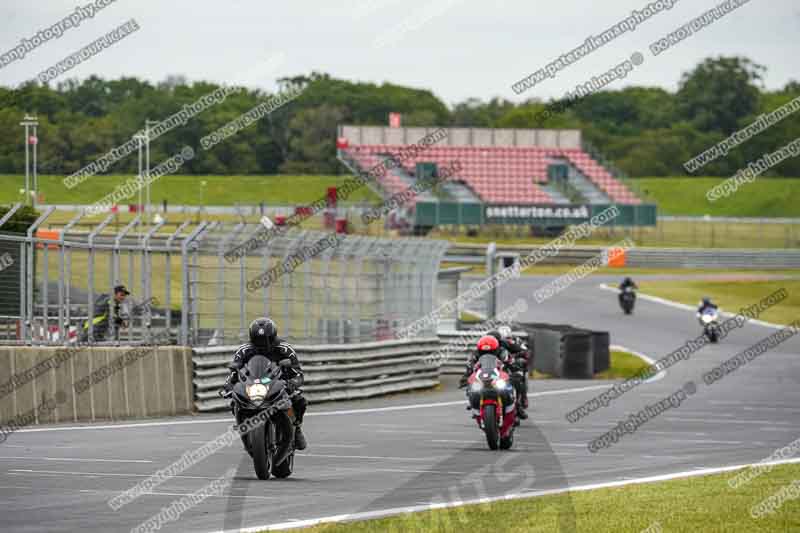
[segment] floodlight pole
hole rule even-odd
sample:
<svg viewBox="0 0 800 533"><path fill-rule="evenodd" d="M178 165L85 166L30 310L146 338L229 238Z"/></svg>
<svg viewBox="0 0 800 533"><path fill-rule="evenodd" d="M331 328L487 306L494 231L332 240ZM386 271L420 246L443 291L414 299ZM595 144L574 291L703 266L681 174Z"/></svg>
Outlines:
<svg viewBox="0 0 800 533"><path fill-rule="evenodd" d="M25 203L31 202L35 208L35 198L31 201L31 176L30 153L31 136L30 135L30 128L33 127L33 136L38 142L37 131L38 121L36 117L26 114L20 125L25 127ZM33 181L34 195L37 185L36 162L36 144L34 144L33 153Z"/></svg>

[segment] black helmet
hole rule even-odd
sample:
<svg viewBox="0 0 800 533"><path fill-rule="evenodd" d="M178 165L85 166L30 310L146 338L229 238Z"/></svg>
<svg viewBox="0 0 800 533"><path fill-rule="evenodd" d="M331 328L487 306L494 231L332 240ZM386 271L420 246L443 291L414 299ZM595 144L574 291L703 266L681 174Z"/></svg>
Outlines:
<svg viewBox="0 0 800 533"><path fill-rule="evenodd" d="M252 344L260 348L269 349L274 346L277 335L277 326L271 319L264 317L253 320L249 327L249 339Z"/></svg>
<svg viewBox="0 0 800 533"><path fill-rule="evenodd" d="M632 282L632 279L629 277L625 277L624 282L624 283L629 284L633 283Z"/></svg>
<svg viewBox="0 0 800 533"><path fill-rule="evenodd" d="M493 331L489 331L486 335L495 337L498 341L498 342L502 340L502 337L499 331L495 330L491 330Z"/></svg>
<svg viewBox="0 0 800 533"><path fill-rule="evenodd" d="M703 297L702 302L703 305L707 305L711 304L711 299L708 297Z"/></svg>

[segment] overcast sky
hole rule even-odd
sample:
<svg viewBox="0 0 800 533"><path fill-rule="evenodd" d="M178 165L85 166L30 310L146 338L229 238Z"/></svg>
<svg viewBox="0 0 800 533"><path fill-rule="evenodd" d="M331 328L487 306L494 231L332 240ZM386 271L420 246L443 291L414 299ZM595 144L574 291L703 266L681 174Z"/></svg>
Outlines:
<svg viewBox="0 0 800 533"><path fill-rule="evenodd" d="M473 96L486 100L497 95L517 102L528 97L555 98L638 52L644 53L645 63L610 88L632 85L660 86L674 91L681 75L707 56L742 55L769 68L764 82L769 89L780 88L790 79L800 80L800 2L796 0L753 0L655 58L648 50L649 45L718 4L720 0L675 0L674 7L659 14L518 97L510 85L629 16L632 9L642 9L651 0L489 0L363 0L274 2L267 0L118 0L87 21L0 69L0 85L16 86L134 17L141 29L79 65L63 77L84 78L94 74L107 78L134 76L156 82L176 73L191 80L236 81L273 91L276 77L321 71L340 78L381 83L385 81L432 91L449 105ZM94 0L2 0L0 7L0 55L73 12L76 7Z"/></svg>

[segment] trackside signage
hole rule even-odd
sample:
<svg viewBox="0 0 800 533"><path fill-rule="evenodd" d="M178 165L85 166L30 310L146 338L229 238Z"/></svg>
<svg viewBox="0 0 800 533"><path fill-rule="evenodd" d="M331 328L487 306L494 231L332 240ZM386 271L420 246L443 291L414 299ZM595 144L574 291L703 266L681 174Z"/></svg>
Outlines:
<svg viewBox="0 0 800 533"><path fill-rule="evenodd" d="M485 210L485 223L516 224L514 223L526 224L534 222L555 222L567 224L578 224L589 220L591 213L589 206L583 205L486 205Z"/></svg>

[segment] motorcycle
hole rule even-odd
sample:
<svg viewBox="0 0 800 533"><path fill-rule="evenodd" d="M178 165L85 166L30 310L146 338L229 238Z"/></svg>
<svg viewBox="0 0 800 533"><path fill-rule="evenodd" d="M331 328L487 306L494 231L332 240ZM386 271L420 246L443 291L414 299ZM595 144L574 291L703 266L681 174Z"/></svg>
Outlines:
<svg viewBox="0 0 800 533"><path fill-rule="evenodd" d="M251 456L257 477L262 480L269 479L270 473L277 478L287 478L292 474L294 461L295 419L291 399L296 392L290 394L285 382L280 378L283 367L291 366L291 360L285 359L276 364L264 356L256 355L251 358L243 368L239 370L239 380L230 391L220 391L221 396L231 399L234 413L238 425L244 424L250 426L249 422L258 421L254 427L241 436L245 449Z"/></svg>
<svg viewBox="0 0 800 533"><path fill-rule="evenodd" d="M717 343L719 338L719 334L718 311L715 309L705 309L700 316L700 322L704 329L704 333L711 343Z"/></svg>
<svg viewBox="0 0 800 533"><path fill-rule="evenodd" d="M632 287L625 287L621 292L619 297L620 305L625 314L628 315L632 314L634 308L636 297L636 293Z"/></svg>
<svg viewBox="0 0 800 533"><path fill-rule="evenodd" d="M485 433L488 446L492 450L511 448L513 444L516 415L516 402L514 390L511 384L509 375L503 371L501 361L495 355L487 354L480 357L474 371L467 381L467 397L475 419L480 429Z"/></svg>

